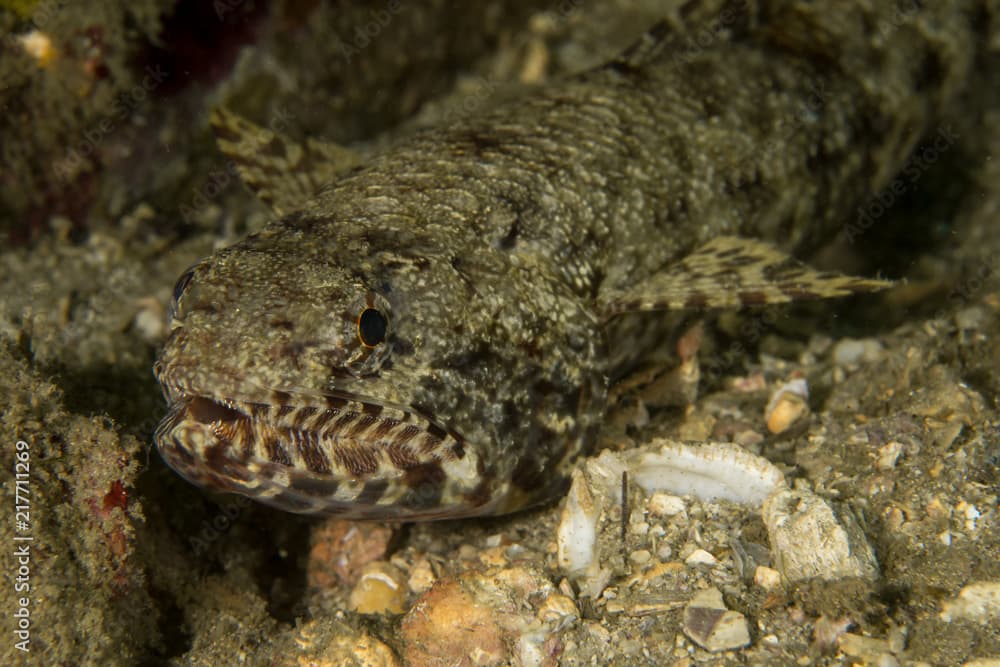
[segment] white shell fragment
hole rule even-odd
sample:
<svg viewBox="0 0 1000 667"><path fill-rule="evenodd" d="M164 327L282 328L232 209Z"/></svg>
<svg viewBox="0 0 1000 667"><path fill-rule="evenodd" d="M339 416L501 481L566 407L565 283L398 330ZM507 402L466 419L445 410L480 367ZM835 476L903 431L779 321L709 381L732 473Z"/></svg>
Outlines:
<svg viewBox="0 0 1000 667"><path fill-rule="evenodd" d="M656 440L653 446L625 453L631 480L649 493L663 491L678 495L691 495L703 501L725 500L758 507L767 496L785 485L783 474L770 462L735 445L727 443L711 443L695 446L664 440Z"/></svg>
<svg viewBox="0 0 1000 667"><path fill-rule="evenodd" d="M558 562L561 569L568 574L577 575L588 572L595 566L597 533L597 524L601 510L600 506L596 503L582 472L578 469L573 472L571 487L566 499L557 531Z"/></svg>
<svg viewBox="0 0 1000 667"><path fill-rule="evenodd" d="M745 647L751 643L746 619L741 613L729 610L725 607L721 592L714 587L698 592L690 601L684 610L683 629L684 634L701 647L713 652Z"/></svg>
<svg viewBox="0 0 1000 667"><path fill-rule="evenodd" d="M786 486L782 473L766 460L729 443L708 443L696 447L665 439L658 439L645 446L622 453L603 451L598 457L587 460L573 472L571 487L565 501L556 534L558 563L562 572L577 581L581 596L597 597L609 583L611 574L610 562L620 549L621 514L612 511L622 505L622 475L628 473L629 486L641 488L651 498L648 502L653 515L672 516L686 515L686 502L678 496L687 495L706 501L727 500L758 507L767 495ZM705 553L694 557L703 559L702 565L710 565L711 554Z"/></svg>
<svg viewBox="0 0 1000 667"><path fill-rule="evenodd" d="M839 520L830 505L816 494L803 489L780 491L767 498L763 505L763 516L768 532L774 566L788 582L796 582L816 578L830 581L849 577L878 578L878 567L874 554L861 530L847 513Z"/></svg>

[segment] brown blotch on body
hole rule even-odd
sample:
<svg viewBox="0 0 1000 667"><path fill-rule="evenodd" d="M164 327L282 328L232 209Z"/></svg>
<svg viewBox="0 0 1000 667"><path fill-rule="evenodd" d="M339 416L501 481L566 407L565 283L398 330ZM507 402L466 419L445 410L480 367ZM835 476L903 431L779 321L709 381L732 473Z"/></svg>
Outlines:
<svg viewBox="0 0 1000 667"><path fill-rule="evenodd" d="M339 487L339 481L332 477L323 477L300 474L293 474L289 476L289 486L294 489L304 494L315 497L322 498L333 498Z"/></svg>
<svg viewBox="0 0 1000 667"><path fill-rule="evenodd" d="M382 418L379 422L375 429L370 435L370 439L381 439L386 437L394 428L400 424L400 421L392 418Z"/></svg>
<svg viewBox="0 0 1000 667"><path fill-rule="evenodd" d="M381 479L376 479L365 483L364 487L355 500L358 504L367 505L375 505L379 499L381 499L388 487L388 481Z"/></svg>
<svg viewBox="0 0 1000 667"><path fill-rule="evenodd" d="M297 429L301 429L311 416L318 412L317 408L311 406L307 406L298 409L293 420L293 426Z"/></svg>
<svg viewBox="0 0 1000 667"><path fill-rule="evenodd" d="M219 475L223 475L231 480L237 480L243 482L249 481L250 477L248 471L242 466L238 465L229 455L230 443L227 441L220 441L220 442L204 450L204 459L207 466L213 472Z"/></svg>
<svg viewBox="0 0 1000 667"><path fill-rule="evenodd" d="M486 476L482 478L475 488L471 491L463 494L463 499L470 505L474 507L479 507L485 504L491 500L493 496L493 477Z"/></svg>
<svg viewBox="0 0 1000 667"><path fill-rule="evenodd" d="M743 291L738 293L738 297L742 305L760 305L768 303L771 300L765 292L757 291Z"/></svg>
<svg viewBox="0 0 1000 667"><path fill-rule="evenodd" d="M427 462L408 469L404 475L404 481L410 489L399 502L401 504L411 508L428 508L440 505L444 482L447 476L438 462Z"/></svg>
<svg viewBox="0 0 1000 667"><path fill-rule="evenodd" d="M412 424L407 426L397 432L394 438L394 443L399 444L405 444L422 432L423 432L421 428Z"/></svg>
<svg viewBox="0 0 1000 667"><path fill-rule="evenodd" d="M324 397L326 405L330 409L339 411L347 405L347 400L341 397L328 395Z"/></svg>
<svg viewBox="0 0 1000 667"><path fill-rule="evenodd" d="M688 296L684 303L685 308L703 308L708 304L708 299L706 295L701 293L693 293Z"/></svg>
<svg viewBox="0 0 1000 667"><path fill-rule="evenodd" d="M265 437L264 444L265 451L269 460L275 463L285 466L292 466L293 462L290 454L279 439L275 436Z"/></svg>
<svg viewBox="0 0 1000 667"><path fill-rule="evenodd" d="M325 453L309 432L301 432L297 438L289 438L297 443L300 456L308 469L312 472L319 474L329 474L331 470L330 462Z"/></svg>
<svg viewBox="0 0 1000 667"><path fill-rule="evenodd" d="M790 287L786 288L784 286L781 290L783 294L793 299L810 300L820 299L821 295L813 291L804 288Z"/></svg>
<svg viewBox="0 0 1000 667"><path fill-rule="evenodd" d="M345 468L355 477L361 477L369 475L378 469L378 460L371 448L361 447L339 446L334 448L334 456L340 466Z"/></svg>
<svg viewBox="0 0 1000 667"><path fill-rule="evenodd" d="M391 443L385 449L391 463L398 469L405 470L415 467L419 463L419 459L415 455L408 446Z"/></svg>

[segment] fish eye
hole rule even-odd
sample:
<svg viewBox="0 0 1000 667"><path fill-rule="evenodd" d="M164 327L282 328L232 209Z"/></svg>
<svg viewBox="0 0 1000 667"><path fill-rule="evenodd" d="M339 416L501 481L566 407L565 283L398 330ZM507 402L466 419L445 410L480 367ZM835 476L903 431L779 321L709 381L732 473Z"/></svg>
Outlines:
<svg viewBox="0 0 1000 667"><path fill-rule="evenodd" d="M359 317L357 323L357 327L358 337L361 343L367 347L374 347L385 340L388 323L387 319L383 313L374 308L366 308Z"/></svg>

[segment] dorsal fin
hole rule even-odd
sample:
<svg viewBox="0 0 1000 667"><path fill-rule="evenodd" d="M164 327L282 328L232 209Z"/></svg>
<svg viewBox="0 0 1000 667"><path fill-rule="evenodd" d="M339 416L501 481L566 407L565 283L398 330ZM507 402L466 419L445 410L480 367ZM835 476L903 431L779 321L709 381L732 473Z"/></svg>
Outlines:
<svg viewBox="0 0 1000 667"><path fill-rule="evenodd" d="M212 112L210 120L219 148L235 165L242 180L266 204L280 216L300 207L323 187L348 170L361 162L360 156L353 151L338 145L309 139L304 143L297 143L285 135L257 125L230 111L220 108Z"/></svg>
<svg viewBox="0 0 1000 667"><path fill-rule="evenodd" d="M854 277L833 273L816 271L765 242L746 238L724 236L716 238L674 264L627 289L609 289L598 294L598 310L606 317L633 311L725 308L782 303L798 300L832 298L887 289L894 284L889 281Z"/></svg>

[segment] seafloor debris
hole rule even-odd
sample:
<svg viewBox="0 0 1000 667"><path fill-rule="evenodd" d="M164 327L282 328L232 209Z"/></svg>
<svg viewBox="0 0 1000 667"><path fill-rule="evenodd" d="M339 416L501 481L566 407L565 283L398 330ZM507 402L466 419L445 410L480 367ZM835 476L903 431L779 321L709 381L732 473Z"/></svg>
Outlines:
<svg viewBox="0 0 1000 667"><path fill-rule="evenodd" d="M309 556L307 574L310 587L316 590L328 590L339 586L348 588L355 585L367 565L384 557L394 532L390 526L383 524L356 522L337 519L331 519L317 526L312 532L312 545Z"/></svg>
<svg viewBox="0 0 1000 667"><path fill-rule="evenodd" d="M406 664L436 667L459 665L495 666L513 664L529 667L554 667L562 648L561 631L580 615L574 602L556 588L542 573L531 567L513 566L504 568L492 568L483 572L468 571L459 577L440 581L429 591L419 598L404 618L401 629Z"/></svg>
<svg viewBox="0 0 1000 667"><path fill-rule="evenodd" d="M944 603L940 616L943 621L967 620L982 624L993 622L1000 622L1000 582L978 582L964 586L955 599Z"/></svg>
<svg viewBox="0 0 1000 667"><path fill-rule="evenodd" d="M751 643L746 619L743 614L726 608L721 593L717 588L710 588L696 593L684 610L683 627L684 634L700 646L713 652L744 647Z"/></svg>
<svg viewBox="0 0 1000 667"><path fill-rule="evenodd" d="M647 492L666 491L680 495L690 494L702 500L722 499L749 505L758 505L773 491L784 484L783 473L762 457L750 453L739 446L727 443L708 443L696 446L656 439L648 446L622 454L632 480Z"/></svg>
<svg viewBox="0 0 1000 667"><path fill-rule="evenodd" d="M363 614L397 614L405 612L408 590L406 579L399 569L390 563L382 561L377 561L368 564L363 570L357 583L350 593L349 606L353 610Z"/></svg>
<svg viewBox="0 0 1000 667"><path fill-rule="evenodd" d="M677 495L689 495L703 501L724 500L758 507L770 493L785 487L783 475L774 465L736 445L725 443L711 443L695 446L658 438L646 446L620 453L605 451L595 458L587 461L574 472L572 485L563 509L557 533L558 562L562 571L576 579L581 588L581 595L595 597L606 587L612 575L609 563L618 556L620 524L611 517L611 510L622 506L622 475L652 497L647 504L654 515L680 516L685 512L684 503ZM693 549L685 555L689 565L713 566L717 560L704 549Z"/></svg>
<svg viewBox="0 0 1000 667"><path fill-rule="evenodd" d="M347 665L354 667L400 667L400 661L387 645L365 632L353 629L338 621L331 619L317 619L306 622L297 629L293 640L276 653L281 656L274 664L278 667L341 667Z"/></svg>
<svg viewBox="0 0 1000 667"><path fill-rule="evenodd" d="M787 581L796 582L816 578L831 580L853 577L875 579L878 575L878 566L873 552L862 532L846 511L838 517L831 506L816 494L804 489L778 491L764 501L763 514L771 544L772 558L776 567Z"/></svg>
<svg viewBox="0 0 1000 667"><path fill-rule="evenodd" d="M794 425L800 423L809 413L808 399L809 395L808 384L804 378L794 378L781 386L772 396L765 409L765 418L768 430L775 435L786 431Z"/></svg>

